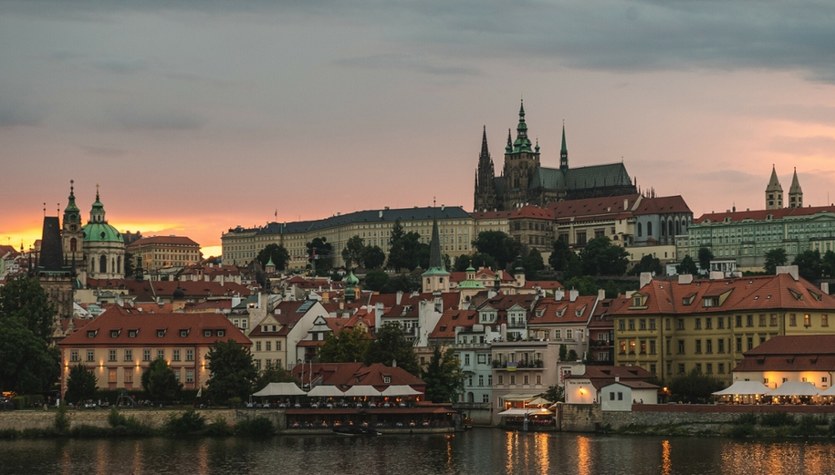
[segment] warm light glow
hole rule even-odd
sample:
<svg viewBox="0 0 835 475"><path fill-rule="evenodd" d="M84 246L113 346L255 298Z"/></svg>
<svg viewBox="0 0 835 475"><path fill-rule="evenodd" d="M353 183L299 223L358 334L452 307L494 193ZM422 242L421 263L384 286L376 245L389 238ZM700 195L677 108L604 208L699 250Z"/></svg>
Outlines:
<svg viewBox="0 0 835 475"><path fill-rule="evenodd" d="M672 471L671 449L671 445L669 440L662 440L662 475L669 475Z"/></svg>
<svg viewBox="0 0 835 475"><path fill-rule="evenodd" d="M589 438L584 436L578 436L576 445L577 449L577 475L588 475L592 473L591 471L590 464L592 460L591 453L591 443Z"/></svg>

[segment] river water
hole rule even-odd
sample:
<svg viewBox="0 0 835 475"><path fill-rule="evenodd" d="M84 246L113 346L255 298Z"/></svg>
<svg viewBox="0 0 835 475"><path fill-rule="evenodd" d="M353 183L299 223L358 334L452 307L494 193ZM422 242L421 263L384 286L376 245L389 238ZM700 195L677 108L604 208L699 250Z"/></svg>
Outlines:
<svg viewBox="0 0 835 475"><path fill-rule="evenodd" d="M719 438L676 438L608 436L508 432L497 429L475 429L453 435L387 435L371 438L356 438L337 436L283 436L260 440L239 438L58 440L0 440L0 473L29 475L53 473L64 474L295 474L446 474L557 473L585 475L610 474L775 474L835 474L835 441L741 441Z"/></svg>

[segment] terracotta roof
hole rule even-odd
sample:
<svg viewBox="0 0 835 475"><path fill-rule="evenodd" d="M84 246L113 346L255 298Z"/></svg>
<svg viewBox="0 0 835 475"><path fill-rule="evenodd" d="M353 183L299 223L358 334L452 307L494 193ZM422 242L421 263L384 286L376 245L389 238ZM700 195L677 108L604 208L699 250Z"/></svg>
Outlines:
<svg viewBox="0 0 835 475"><path fill-rule="evenodd" d="M630 381L649 381L653 377L651 373L645 369L637 366L615 366L603 365L599 366L591 365L587 365L585 373L581 375L568 375L565 379L588 379L595 388L599 389L614 382L616 378L622 383Z"/></svg>
<svg viewBox="0 0 835 475"><path fill-rule="evenodd" d="M661 214L670 213L691 213L691 211L681 195L674 195L676 196L643 198L635 211L635 215Z"/></svg>
<svg viewBox="0 0 835 475"><path fill-rule="evenodd" d="M430 334L428 338L435 339L447 339L451 340L455 338L455 328L458 327L470 328L478 322L477 313L475 310L469 310L449 309L444 311L436 326Z"/></svg>
<svg viewBox="0 0 835 475"><path fill-rule="evenodd" d="M130 295L143 296L159 296L171 299L178 288L184 293L185 298L203 298L215 296L231 296L235 295L248 296L251 292L247 287L237 283L229 282L222 284L218 282L194 281L138 281L134 279L87 279L87 287L94 289L126 289Z"/></svg>
<svg viewBox="0 0 835 475"><path fill-rule="evenodd" d="M164 313L148 314L136 310L113 306L83 328L66 337L60 342L59 346L111 347L116 346L180 346L211 345L218 341L232 340L247 346L251 345L251 341L225 317L216 313Z"/></svg>
<svg viewBox="0 0 835 475"><path fill-rule="evenodd" d="M591 318L597 297L595 296L578 296L572 303L567 295L561 300L556 300L553 298L543 298L538 301L528 321L528 325L533 326L539 325L570 324L575 324L587 323Z"/></svg>
<svg viewBox="0 0 835 475"><path fill-rule="evenodd" d="M645 307L632 307L632 298L616 301L610 313L614 315L657 314L712 314L717 312L754 310L765 311L775 309L818 309L822 310L835 309L835 297L826 294L809 282L802 278L795 280L788 273L769 276L758 276L712 280L697 280L687 284L680 284L674 280L653 280L639 290L638 294L646 296ZM714 298L713 306L705 306L705 298Z"/></svg>
<svg viewBox="0 0 835 475"><path fill-rule="evenodd" d="M754 348L744 353L743 358L733 370L735 372L789 371L835 371L835 335L794 335L792 336L775 336Z"/></svg>
<svg viewBox="0 0 835 475"><path fill-rule="evenodd" d="M602 216L615 217L622 215L630 215L635 202L640 197L639 193L626 195L560 201L550 204L549 208L553 211L555 220L563 220L571 218L598 217ZM627 204L627 209L623 208L625 200Z"/></svg>
<svg viewBox="0 0 835 475"><path fill-rule="evenodd" d="M319 384L339 386L343 390L355 385L371 385L380 389L392 385L408 385L417 390L422 390L425 385L424 381L399 367L391 367L378 363L366 366L362 363L315 363L296 365L290 373L300 381L317 380L321 379ZM384 382L384 377L389 377L389 383ZM305 374L302 379L302 370Z"/></svg>
<svg viewBox="0 0 835 475"><path fill-rule="evenodd" d="M767 220L769 215L774 219L781 219L804 216L809 216L820 213L835 213L835 206L821 206L813 207L790 208L785 208L770 210L766 210L728 211L716 213L707 213L694 220L694 224L723 223L726 219L732 222L740 222L745 220L762 221Z"/></svg>

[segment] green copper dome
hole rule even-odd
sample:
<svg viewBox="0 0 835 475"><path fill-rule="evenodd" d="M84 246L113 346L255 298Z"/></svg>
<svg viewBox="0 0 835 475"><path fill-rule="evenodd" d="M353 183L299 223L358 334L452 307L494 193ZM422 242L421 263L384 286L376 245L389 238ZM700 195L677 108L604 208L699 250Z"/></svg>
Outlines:
<svg viewBox="0 0 835 475"><path fill-rule="evenodd" d="M348 276L345 279L345 284L348 286L355 286L359 284L359 279L354 275L353 271L350 271Z"/></svg>
<svg viewBox="0 0 835 475"><path fill-rule="evenodd" d="M122 242L123 240L119 231L114 227L106 223L99 223L89 223L82 228L85 242Z"/></svg>

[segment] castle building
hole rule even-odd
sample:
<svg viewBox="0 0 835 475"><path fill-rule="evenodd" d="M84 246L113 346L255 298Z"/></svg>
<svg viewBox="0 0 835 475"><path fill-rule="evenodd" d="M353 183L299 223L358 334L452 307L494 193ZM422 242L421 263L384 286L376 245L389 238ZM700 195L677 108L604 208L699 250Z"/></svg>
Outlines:
<svg viewBox="0 0 835 475"><path fill-rule="evenodd" d="M542 167L539 142L532 146L528 134L523 103L520 108L516 139L513 140L509 129L501 175L496 177L494 165L488 149L486 127L483 131L482 144L475 176L474 211L508 210L528 204L543 206L561 200L638 193L623 163L619 163L570 168L564 126L562 134L559 168Z"/></svg>

